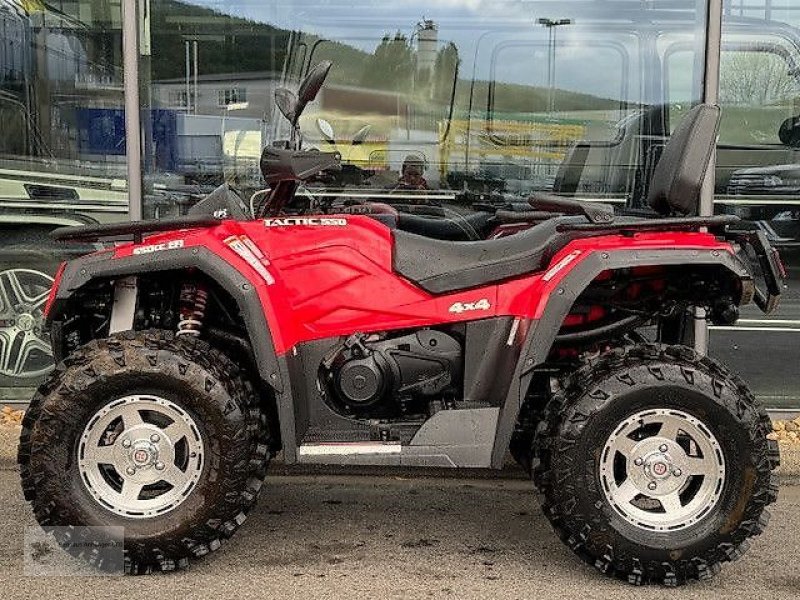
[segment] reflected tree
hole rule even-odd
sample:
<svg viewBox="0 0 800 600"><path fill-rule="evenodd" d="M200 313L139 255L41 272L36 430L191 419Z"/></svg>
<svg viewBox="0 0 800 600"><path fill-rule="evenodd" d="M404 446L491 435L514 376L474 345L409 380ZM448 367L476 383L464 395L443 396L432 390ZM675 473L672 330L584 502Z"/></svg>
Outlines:
<svg viewBox="0 0 800 600"><path fill-rule="evenodd" d="M790 72L786 61L780 56L774 53L761 51L747 52L738 51L723 53L722 58L720 86L720 98L724 103L754 106L763 106L771 104L779 104L798 93L798 81Z"/></svg>
<svg viewBox="0 0 800 600"><path fill-rule="evenodd" d="M366 66L362 80L362 86L385 90L398 91L407 89L411 82L414 71L414 55L408 38L398 31L394 36L385 35L382 39Z"/></svg>
<svg viewBox="0 0 800 600"><path fill-rule="evenodd" d="M448 101L452 90L454 80L457 75L460 62L456 45L452 41L439 50L436 59L434 69L433 95L436 100L442 102Z"/></svg>

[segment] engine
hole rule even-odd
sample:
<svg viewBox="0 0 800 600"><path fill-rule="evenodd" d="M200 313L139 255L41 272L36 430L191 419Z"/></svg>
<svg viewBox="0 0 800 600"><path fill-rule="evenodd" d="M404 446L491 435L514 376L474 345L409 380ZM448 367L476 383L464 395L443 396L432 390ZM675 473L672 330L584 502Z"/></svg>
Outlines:
<svg viewBox="0 0 800 600"><path fill-rule="evenodd" d="M458 386L461 378L462 344L454 337L441 331L425 329L400 337L389 338L357 334L350 337L325 358L322 365L324 377L333 393L333 407L340 413L365 418L390 418L423 411L430 399L446 395Z"/></svg>

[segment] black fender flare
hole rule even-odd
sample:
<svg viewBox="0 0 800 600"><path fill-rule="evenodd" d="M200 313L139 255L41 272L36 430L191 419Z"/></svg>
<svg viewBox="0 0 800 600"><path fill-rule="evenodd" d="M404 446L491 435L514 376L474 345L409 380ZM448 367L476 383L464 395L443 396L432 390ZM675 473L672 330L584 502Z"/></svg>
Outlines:
<svg viewBox="0 0 800 600"><path fill-rule="evenodd" d="M244 319L246 329L252 345L260 377L278 393L283 392L283 377L268 323L256 289L249 279L210 250L202 246L162 250L154 253L113 258L109 251L85 256L68 262L62 275L48 318L48 326L54 315L61 313L60 309L75 292L94 280L190 268L194 268L202 272L221 286L236 302Z"/></svg>
<svg viewBox="0 0 800 600"><path fill-rule="evenodd" d="M558 286L548 299L541 319L528 321L528 328L518 328L527 332L521 343L521 352L499 415L490 465L498 469L502 467L532 376L533 370L547 359L561 325L577 298L596 277L604 271L640 266L701 265L718 265L726 269L735 277L750 284L747 289L752 289L752 275L746 264L738 257L726 250L679 248L675 249L654 249L593 251L576 264L561 280ZM743 303L749 302L751 293L745 292Z"/></svg>

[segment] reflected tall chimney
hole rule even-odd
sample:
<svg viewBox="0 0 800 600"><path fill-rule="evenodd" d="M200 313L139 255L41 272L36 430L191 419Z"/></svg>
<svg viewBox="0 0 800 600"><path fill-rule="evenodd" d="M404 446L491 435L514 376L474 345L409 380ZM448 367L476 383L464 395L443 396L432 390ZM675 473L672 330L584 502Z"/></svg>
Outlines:
<svg viewBox="0 0 800 600"><path fill-rule="evenodd" d="M417 67L418 73L427 70L432 75L436 61L438 46L438 28L433 20L426 19L417 24Z"/></svg>

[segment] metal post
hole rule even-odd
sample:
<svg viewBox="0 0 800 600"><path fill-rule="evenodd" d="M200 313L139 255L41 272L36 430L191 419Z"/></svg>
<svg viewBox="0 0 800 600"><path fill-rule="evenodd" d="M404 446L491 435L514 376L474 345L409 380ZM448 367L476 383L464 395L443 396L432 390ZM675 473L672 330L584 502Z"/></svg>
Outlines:
<svg viewBox="0 0 800 600"><path fill-rule="evenodd" d="M549 42L550 46L549 57L550 62L548 71L549 75L549 80L548 84L549 88L549 101L548 112L554 112L555 104L555 65L556 43L556 26L552 26L549 28L550 34L550 38Z"/></svg>
<svg viewBox="0 0 800 600"><path fill-rule="evenodd" d="M705 55L705 67L703 93L703 99L705 103L715 104L719 102L720 61L721 51L722 19L722 6L723 0L708 0L708 12L706 32ZM711 215L713 211L713 193L714 173L713 169L709 169L708 174L705 181L706 186L701 197L701 214ZM704 214L703 209L707 210Z"/></svg>
<svg viewBox="0 0 800 600"><path fill-rule="evenodd" d="M553 69L553 55L555 52L554 42L553 40L555 27L552 25L547 26L548 32L548 68L547 75L548 97L548 112L553 112L554 101L553 94L554 96Z"/></svg>
<svg viewBox="0 0 800 600"><path fill-rule="evenodd" d="M138 44L137 0L122 0L122 38L123 50L125 126L129 213L130 220L135 221L142 219L142 154L140 112L138 62L139 55Z"/></svg>
<svg viewBox="0 0 800 600"><path fill-rule="evenodd" d="M193 56L194 60L193 71L194 95L193 102L193 114L197 114L197 105L199 96L198 93L198 73L199 69L198 62L198 41L194 39L193 44Z"/></svg>
<svg viewBox="0 0 800 600"><path fill-rule="evenodd" d="M707 7L706 35L705 44L705 61L703 95L703 102L716 105L719 101L719 87L723 0L708 0ZM705 179L701 191L699 210L701 216L713 215L714 209L714 195L716 152L716 147L712 153ZM697 311L694 330L695 338L695 349L704 355L707 351L708 345L708 326L704 315Z"/></svg>
<svg viewBox="0 0 800 600"><path fill-rule="evenodd" d="M548 29L548 112L553 112L555 107L555 80L556 58L556 28L561 26L570 25L575 22L571 19L561 19L555 20L547 18L539 18L536 23Z"/></svg>
<svg viewBox="0 0 800 600"><path fill-rule="evenodd" d="M190 41L186 39L185 44L185 82L186 104L186 114L191 113L191 99L190 76Z"/></svg>

